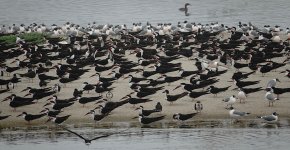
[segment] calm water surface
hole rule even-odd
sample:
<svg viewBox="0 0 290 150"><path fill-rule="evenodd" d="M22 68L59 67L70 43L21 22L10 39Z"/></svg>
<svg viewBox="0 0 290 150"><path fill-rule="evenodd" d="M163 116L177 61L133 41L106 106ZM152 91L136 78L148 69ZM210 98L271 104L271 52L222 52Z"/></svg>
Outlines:
<svg viewBox="0 0 290 150"><path fill-rule="evenodd" d="M108 23L115 24L126 24L130 25L134 22L140 22L145 23L148 21L153 24L170 22L175 24L179 21L188 20L192 22L209 23L214 21L218 21L227 25L237 25L239 20L246 23L250 21L256 25L261 26L266 24L275 25L277 24L283 27L288 27L290 23L290 8L289 10L290 4L289 0L84 0L5 0L1 0L0 5L0 24L10 25L14 23L19 24L23 23L27 25L34 22L39 23L44 23L49 25L53 23L60 25L68 21L70 21L81 25L85 25L89 22L95 21L99 24L104 24ZM189 10L190 16L186 16L177 10L187 2L191 3Z"/></svg>
<svg viewBox="0 0 290 150"><path fill-rule="evenodd" d="M290 121L282 123L285 125L279 124L270 125L249 123L245 124L241 123L234 124L213 122L205 124L201 127L197 127L185 125L176 126L176 124L171 126L157 128L154 126L149 128L134 127L129 128L125 127L102 128L89 126L83 126L79 127L67 126L72 130L80 134L85 137L90 138L103 134L121 132L121 133L113 135L107 138L103 138L92 142L89 146L85 144L83 140L72 134L60 128L49 127L38 127L20 128L0 131L0 145L1 149L6 150L69 150L92 149L99 149L124 150L133 149L138 150L159 149L174 150L178 149L182 150L195 149L203 149L208 150L221 149L225 150L246 149L255 149L259 150L266 149L285 150L289 148L290 131L289 122Z"/></svg>

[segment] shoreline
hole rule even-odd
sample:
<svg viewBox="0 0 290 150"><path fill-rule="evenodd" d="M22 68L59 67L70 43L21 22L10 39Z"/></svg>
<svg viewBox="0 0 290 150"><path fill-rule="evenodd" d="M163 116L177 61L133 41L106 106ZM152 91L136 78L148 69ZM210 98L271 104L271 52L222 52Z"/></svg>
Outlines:
<svg viewBox="0 0 290 150"><path fill-rule="evenodd" d="M194 100L187 96L180 99L171 104L166 100L166 96L163 90L169 90L171 94L178 94L184 92L184 89L172 90L182 83L188 83L190 77L173 82L169 85L166 83L161 85L164 89L147 98L154 100L147 103L138 104L135 108L141 105L146 109L154 109L157 102L161 102L163 107L163 111L153 116L166 115L165 121L171 122L173 113L181 113L185 114L194 112L194 104L200 100L204 107L201 113L189 120L230 119L229 110L225 109L226 104L221 100L227 97L237 95L238 91L232 90L237 87L230 81L233 74L236 70L232 65L227 68L219 65L219 70L227 70L227 72L215 78L219 80L214 86L219 87L223 87L230 86L229 90L220 93L216 96L209 94L199 97ZM266 91L262 90L255 93L248 94L245 104L239 103L239 99L233 106L239 111L243 111L251 113L249 116L240 119L245 120L252 120L259 116L271 115L273 112L277 112L282 120L288 120L290 113L290 92L280 95L280 100L275 102L273 107L268 107L268 101L264 100ZM26 122L22 117L15 117L23 112L34 114L38 114L43 110L49 96L41 99L35 104L18 108L16 112L12 112L8 101L0 103L0 107L1 115L12 115L8 118L0 121L0 127L5 126L17 127L18 126L25 126ZM288 88L290 80L285 75L279 72L289 69L289 62L286 65L268 73L264 76L258 71L244 81L260 81L257 85L247 86L251 88L258 87L265 89L268 81L274 78L278 78L282 82L277 83L277 87L282 88ZM99 105L94 103L87 103L84 108L77 100L71 107L65 109L59 116L72 115L65 124L92 123L93 121L85 114ZM87 66L83 69L91 69L77 80L66 85L60 84L62 90L57 95L59 99L72 98L74 88L80 89L84 82L88 82L92 84L98 84L96 77L89 77L96 73L93 66ZM110 123L137 122L137 119L134 120L130 119L139 115L129 103L113 111L112 114L100 121ZM113 84L114 89L112 91L114 97L110 100L114 102L120 101L121 98L132 92L128 84L130 79L124 79L129 75L127 74ZM36 77L32 83L27 78L21 78L21 82L12 90L1 94L1 101L13 93L17 94L17 96L23 96L28 93L21 91L29 86L39 88L39 79ZM195 61L185 57L178 58L171 63L181 63L182 69L192 71L197 70L197 67L194 65ZM135 49L131 49L125 52L125 57L130 61L138 63L138 57L129 54ZM12 59L6 60L4 64L14 67L17 65L11 62L18 58L23 61L27 56L22 55ZM201 46L199 43L188 47L194 51L193 58L199 58L196 49ZM10 79L13 73L25 73L26 69L21 69L12 73L10 77L5 74L1 79ZM83 97L99 96L94 90L89 93L84 91ZM285 60L285 56L272 59L272 61L280 63ZM100 73L102 77L111 77L107 75L113 71L111 69ZM49 82L47 87L50 87L59 82L58 78ZM33 125L45 124L44 118L39 121L32 121ZM56 76L56 69L51 69L46 75ZM57 60L52 62L54 66L58 63L67 64L64 60ZM179 71L176 71L165 74L169 76L177 76ZM241 72L250 72L249 67L240 69ZM155 80L161 76L158 74L148 78ZM141 73L130 73L137 77L141 77ZM239 63L248 63L244 60L238 60ZM146 71L152 71L150 67L146 67ZM142 66L137 66L136 69L142 69ZM194 90L195 91L201 91L207 88ZM106 55L98 59L103 59L107 57ZM166 55L160 51L162 56ZM216 39L220 36L217 34ZM106 96L103 93L103 98Z"/></svg>

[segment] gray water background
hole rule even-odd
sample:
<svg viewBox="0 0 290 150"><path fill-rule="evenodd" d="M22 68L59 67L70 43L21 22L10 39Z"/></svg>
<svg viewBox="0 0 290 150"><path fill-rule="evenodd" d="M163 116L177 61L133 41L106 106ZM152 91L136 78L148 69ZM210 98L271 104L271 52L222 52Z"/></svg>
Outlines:
<svg viewBox="0 0 290 150"><path fill-rule="evenodd" d="M14 23L18 25L22 23L26 25L33 23L44 23L48 25L54 24L61 25L68 21L84 26L88 23L94 21L98 24L107 24L107 23L115 25L126 24L129 26L134 22L140 22L145 24L147 21L154 25L158 23L168 23L177 24L178 21L188 20L189 22L193 22L205 24L218 21L220 23L230 26L235 26L240 21L244 23L252 22L253 24L261 27L267 24L272 26L279 25L284 28L289 26L290 22L290 1L288 0L0 0L0 24L11 25ZM181 7L187 2L190 3L189 10L190 15L186 16L177 9Z"/></svg>

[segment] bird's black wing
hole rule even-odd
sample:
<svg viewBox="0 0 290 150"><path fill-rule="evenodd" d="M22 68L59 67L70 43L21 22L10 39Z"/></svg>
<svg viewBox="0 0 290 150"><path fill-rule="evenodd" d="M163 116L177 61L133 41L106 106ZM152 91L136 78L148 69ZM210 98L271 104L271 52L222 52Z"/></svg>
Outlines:
<svg viewBox="0 0 290 150"><path fill-rule="evenodd" d="M115 132L113 133L100 136L94 137L96 138L91 139L91 141L96 140L102 138L108 137L114 134L122 133L123 132L129 129L129 128L126 129L119 132Z"/></svg>
<svg viewBox="0 0 290 150"><path fill-rule="evenodd" d="M89 139L87 139L75 132L63 127L63 129L69 132L74 134L84 140L87 141Z"/></svg>

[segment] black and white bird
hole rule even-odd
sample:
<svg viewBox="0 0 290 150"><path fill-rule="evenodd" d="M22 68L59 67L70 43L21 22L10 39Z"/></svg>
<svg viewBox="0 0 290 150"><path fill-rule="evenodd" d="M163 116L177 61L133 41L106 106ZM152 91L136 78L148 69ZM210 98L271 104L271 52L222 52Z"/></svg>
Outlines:
<svg viewBox="0 0 290 150"><path fill-rule="evenodd" d="M16 117L23 117L25 121L27 121L29 123L34 120L38 119L46 115L46 113L38 114L29 114L25 112L24 112L20 114Z"/></svg>
<svg viewBox="0 0 290 150"><path fill-rule="evenodd" d="M147 109L147 110L143 108L145 107L141 106L138 106L140 107L135 109L135 110L139 110L139 115L148 116L153 113L159 112L155 109Z"/></svg>
<svg viewBox="0 0 290 150"><path fill-rule="evenodd" d="M173 119L181 121L184 121L192 118L196 115L198 114L196 113L192 113L186 114L176 113L173 115Z"/></svg>
<svg viewBox="0 0 290 150"><path fill-rule="evenodd" d="M229 110L229 114L231 118L235 118L236 119L247 116L251 113L247 112L244 112L235 110L233 107L230 107Z"/></svg>
<svg viewBox="0 0 290 150"><path fill-rule="evenodd" d="M278 116L279 114L275 112L274 111L271 115L263 116L257 116L257 118L259 118L263 119L264 122L269 123L277 123L278 119Z"/></svg>
<svg viewBox="0 0 290 150"><path fill-rule="evenodd" d="M159 121L165 118L165 116L153 117L146 117L142 115L139 115L139 119L138 119L141 124L149 124L154 122Z"/></svg>
<svg viewBox="0 0 290 150"><path fill-rule="evenodd" d="M156 106L155 104L155 110L159 112L161 112L163 107L162 106L160 102L157 102Z"/></svg>
<svg viewBox="0 0 290 150"><path fill-rule="evenodd" d="M71 115L67 115L63 116L59 116L51 117L47 120L47 122L51 121L58 125L59 125L66 121Z"/></svg>
<svg viewBox="0 0 290 150"><path fill-rule="evenodd" d="M79 134L66 128L62 128L65 130L75 135L84 140L85 144L87 145L91 144L92 141L103 138L108 137L116 133L101 135L90 139L86 138Z"/></svg>
<svg viewBox="0 0 290 150"><path fill-rule="evenodd" d="M194 105L194 110L198 113L200 113L203 109L203 104L199 101L197 101Z"/></svg>

